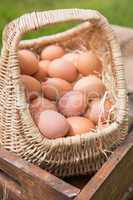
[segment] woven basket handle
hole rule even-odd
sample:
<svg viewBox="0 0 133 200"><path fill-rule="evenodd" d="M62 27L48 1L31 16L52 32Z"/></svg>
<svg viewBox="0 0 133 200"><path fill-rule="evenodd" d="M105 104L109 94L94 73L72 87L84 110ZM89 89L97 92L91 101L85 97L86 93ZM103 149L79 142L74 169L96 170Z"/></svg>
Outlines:
<svg viewBox="0 0 133 200"><path fill-rule="evenodd" d="M57 23L61 22L76 21L84 21L82 22L88 21L92 23L101 28L106 37L111 50L112 62L115 71L118 93L118 100L119 108L117 118L118 123L122 123L125 117L126 98L125 79L124 69L121 57L121 54L120 49L112 30L105 17L103 16L98 12L93 10L75 9L63 9L65 10L60 10L40 12L33 12L33 13L22 16L16 20L12 21L11 23L7 25L3 33L3 46L1 64L4 67L6 67L8 62L8 71L11 70L11 75L12 73L13 78L18 78L20 74L18 57L17 56L17 51L19 43L23 35L31 31L40 29L48 25ZM4 80L2 80L1 79L1 88L2 86L2 81L3 81L4 84Z"/></svg>
<svg viewBox="0 0 133 200"><path fill-rule="evenodd" d="M21 16L21 17L13 21L5 27L4 31L3 32L3 42L6 42L6 47L8 46L10 50L15 41L18 42L19 42L22 36L27 33L36 30L38 30L47 26L50 25L63 22L76 21L89 21L95 23L96 23L101 20L101 18L105 20L105 18L96 11L91 10L75 9L66 9L62 10L47 11L41 12L35 12Z"/></svg>
<svg viewBox="0 0 133 200"><path fill-rule="evenodd" d="M20 30L21 31L25 33L30 31L39 29L51 24L59 23L64 22L72 21L76 21L99 20L101 16L99 12L91 10L75 9L65 9L61 10L57 10L40 12L35 12L28 14L26 14L22 16L13 22L19 22L19 26ZM10 27L10 24L9 25Z"/></svg>

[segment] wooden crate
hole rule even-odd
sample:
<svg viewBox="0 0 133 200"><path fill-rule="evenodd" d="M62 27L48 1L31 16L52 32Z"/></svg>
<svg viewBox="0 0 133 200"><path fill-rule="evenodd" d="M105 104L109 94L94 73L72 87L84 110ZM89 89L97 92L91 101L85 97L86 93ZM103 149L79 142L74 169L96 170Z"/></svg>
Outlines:
<svg viewBox="0 0 133 200"><path fill-rule="evenodd" d="M44 170L40 169L40 168L21 159L14 154L5 150L1 148L0 151L0 193L4 195L3 199L14 200L79 200L126 200L129 196L128 188L132 185L133 181L133 158L132 160L133 152L133 112L133 93L132 95L133 84L132 77L129 81L130 72L129 74L131 63L127 61L132 57L132 53L130 56L130 51L133 51L133 47L132 49L129 48L128 41L131 45L130 41L133 37L133 31L129 29L125 29L117 27L114 27L118 36L120 40L123 52L125 56L126 67L126 71L128 79L128 86L129 96L130 110L129 115L130 121L129 134L125 142L115 150L111 157L108 160L95 175L89 176L84 176L68 178L63 180L58 178ZM127 33L126 30L128 30L128 36L124 37L123 38L124 32ZM129 198L132 200L133 196ZM128 48L125 48L127 44Z"/></svg>
<svg viewBox="0 0 133 200"><path fill-rule="evenodd" d="M1 192L5 187L7 189L3 192L8 195L7 199L12 200L73 200L71 199L78 200L121 200L123 196L129 187L133 182L133 158L132 160L133 152L133 130L129 135L127 139L112 155L109 159L95 175L91 178L88 176L75 177L68 179L64 181L41 169L37 167L22 160L12 153L6 151L2 149L0 151L0 188Z"/></svg>

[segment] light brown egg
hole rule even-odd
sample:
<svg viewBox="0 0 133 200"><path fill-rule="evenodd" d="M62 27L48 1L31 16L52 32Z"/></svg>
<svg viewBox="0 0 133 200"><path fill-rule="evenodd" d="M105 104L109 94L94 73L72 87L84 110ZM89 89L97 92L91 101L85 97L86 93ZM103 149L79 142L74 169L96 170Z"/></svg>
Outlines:
<svg viewBox="0 0 133 200"><path fill-rule="evenodd" d="M88 109L84 116L88 118L94 122L96 125L98 122L99 119L100 121L101 122L106 122L107 119L109 115L109 112L112 106L112 102L109 100L105 100L104 104L102 99L97 99L91 102L93 103L90 104L90 108L88 108Z"/></svg>
<svg viewBox="0 0 133 200"><path fill-rule="evenodd" d="M69 53L64 55L63 58L63 59L67 60L71 62L75 65L79 72L80 73L84 75L84 76L92 74L96 74L96 75L100 73L101 73L102 69L102 64L98 57L96 55L93 51L86 51L88 52L74 53Z"/></svg>
<svg viewBox="0 0 133 200"><path fill-rule="evenodd" d="M66 135L69 129L69 125L66 118L62 115L59 113L55 111L50 110L46 110L48 111L45 111L41 113L39 118L38 125L39 128L41 133L46 137L50 139L53 139L63 137Z"/></svg>
<svg viewBox="0 0 133 200"><path fill-rule="evenodd" d="M85 76L88 75L92 74L96 74L101 73L102 69L102 64L101 62L94 52L90 51L82 53L80 53L77 57L77 61L76 66L79 72Z"/></svg>
<svg viewBox="0 0 133 200"><path fill-rule="evenodd" d="M71 83L72 85L73 88L74 86L77 82L79 80L84 77L83 76L83 75L80 74L79 73L77 79L73 82Z"/></svg>
<svg viewBox="0 0 133 200"><path fill-rule="evenodd" d="M62 57L63 59L72 63L76 66L77 64L77 60L78 54L76 53L68 53L66 54Z"/></svg>
<svg viewBox="0 0 133 200"><path fill-rule="evenodd" d="M75 80L76 80L76 79L78 75L77 70L73 64L72 63L61 58L57 59L56 59L50 63L48 70L48 72L49 76L57 78L61 78L67 81L72 82Z"/></svg>
<svg viewBox="0 0 133 200"><path fill-rule="evenodd" d="M47 60L43 60L39 62L39 64L38 71L33 75L34 77L35 78L40 81L44 81L45 79L48 75L48 67L50 63L51 62Z"/></svg>
<svg viewBox="0 0 133 200"><path fill-rule="evenodd" d="M74 86L73 89L77 91L84 91L87 95L88 98L95 97L99 97L104 95L106 89L104 84L103 84L102 80L97 77L93 75L89 75L91 76L84 77L82 78L78 81L77 82Z"/></svg>
<svg viewBox="0 0 133 200"><path fill-rule="evenodd" d="M86 95L80 91L69 91L71 92L67 92L59 101L58 106L59 111L64 115L68 117L72 116L76 116L80 115L84 113L86 108L87 108L87 102Z"/></svg>
<svg viewBox="0 0 133 200"><path fill-rule="evenodd" d="M48 78L48 80L42 83L42 91L44 96L51 100L57 100L67 92L71 90L72 88L71 84L68 82L62 79L58 78Z"/></svg>
<svg viewBox="0 0 133 200"><path fill-rule="evenodd" d="M32 77L27 75L21 75L21 79L25 87L26 95L26 96L28 99L29 100L33 99L39 96L41 92L41 85L39 81Z"/></svg>
<svg viewBox="0 0 133 200"><path fill-rule="evenodd" d="M46 47L42 50L41 55L41 59L44 60L44 59L49 60L54 60L54 59L62 57L64 54L64 49L61 47L57 45L50 45Z"/></svg>
<svg viewBox="0 0 133 200"><path fill-rule="evenodd" d="M38 71L38 60L34 53L29 50L23 49L24 50L20 50L19 49L18 54L20 65L21 73L24 74L28 75L32 75Z"/></svg>
<svg viewBox="0 0 133 200"><path fill-rule="evenodd" d="M70 126L70 128L68 134L70 136L79 135L77 134L82 134L86 133L95 129L95 125L88 119L83 117L70 117L67 119Z"/></svg>
<svg viewBox="0 0 133 200"><path fill-rule="evenodd" d="M37 122L38 122L39 117L41 113L42 112L46 110L52 110L57 111L56 105L55 102L53 102L47 99L42 97L37 97L39 98L34 99L31 103L29 107L30 111L32 116L36 123Z"/></svg>

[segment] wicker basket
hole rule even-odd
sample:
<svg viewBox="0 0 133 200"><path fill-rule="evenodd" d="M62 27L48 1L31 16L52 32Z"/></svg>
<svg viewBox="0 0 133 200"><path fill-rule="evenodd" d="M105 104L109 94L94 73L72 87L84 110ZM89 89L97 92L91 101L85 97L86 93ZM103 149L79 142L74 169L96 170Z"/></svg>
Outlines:
<svg viewBox="0 0 133 200"><path fill-rule="evenodd" d="M3 46L1 54L0 81L0 142L1 146L15 153L27 161L34 163L44 168L58 176L67 176L90 173L96 171L104 163L111 151L119 145L125 137L127 133L127 101L124 70L120 49L113 32L105 17L96 11L92 10L74 9L66 9L64 10L60 10L40 12L34 12L30 14L27 14L13 21L5 27L3 34ZM104 68L103 79L107 88L111 93L116 102L116 119L107 127L100 129L95 132L91 132L80 135L52 140L43 137L36 126L32 118L26 103L26 99L23 85L20 79L20 68L18 58L17 50L24 48L31 49L34 51L40 51L43 46L57 42L65 48L73 50L81 47L91 48L97 52L104 60ZM82 21L81 24L67 31L50 36L47 36L36 39L20 41L23 35L31 31L46 27L48 25L68 21Z"/></svg>

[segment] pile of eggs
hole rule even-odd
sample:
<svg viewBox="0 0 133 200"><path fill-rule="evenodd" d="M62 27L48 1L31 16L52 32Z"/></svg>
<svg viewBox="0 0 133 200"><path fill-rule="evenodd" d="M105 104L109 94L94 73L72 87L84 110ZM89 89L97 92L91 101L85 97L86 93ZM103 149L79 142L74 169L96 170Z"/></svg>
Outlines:
<svg viewBox="0 0 133 200"><path fill-rule="evenodd" d="M87 133L91 131L95 131L99 123L106 124L110 117L110 111L113 105L112 101L109 99L105 99L106 86L104 84L101 78L102 68L102 63L99 57L91 50L87 51L81 51L65 52L64 48L58 45L50 45L43 48L40 54L36 54L30 50L24 49L18 51L18 55L20 64L21 74L21 79L25 87L26 95L27 102L29 103L29 108L32 116L41 133L47 138L52 139L68 136L72 136L80 134Z"/></svg>

